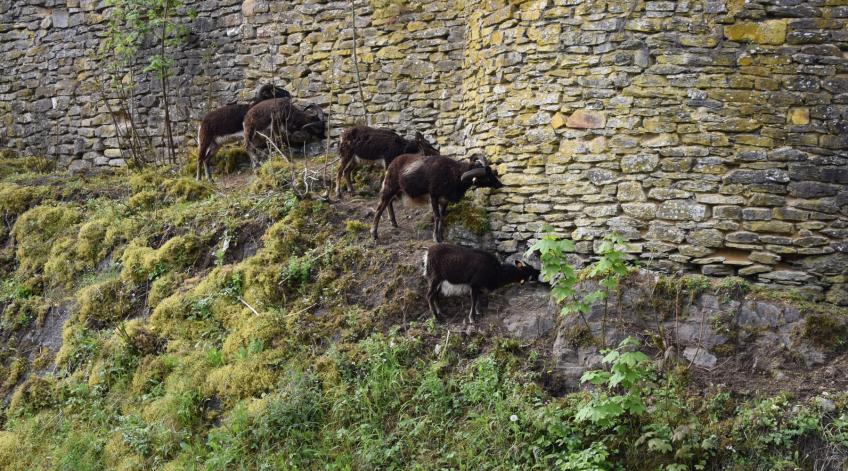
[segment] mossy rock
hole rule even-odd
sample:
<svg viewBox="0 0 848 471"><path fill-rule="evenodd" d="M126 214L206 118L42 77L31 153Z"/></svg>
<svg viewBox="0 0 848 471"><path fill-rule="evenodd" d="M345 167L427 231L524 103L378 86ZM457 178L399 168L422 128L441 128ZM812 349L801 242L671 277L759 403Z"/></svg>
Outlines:
<svg viewBox="0 0 848 471"><path fill-rule="evenodd" d="M167 196L177 202L182 202L195 201L207 198L212 193L212 189L210 185L204 182L199 182L192 178L186 177L180 178L168 179L163 182L163 188Z"/></svg>
<svg viewBox="0 0 848 471"><path fill-rule="evenodd" d="M848 347L848 321L827 314L810 314L805 319L802 333L803 337L818 345L823 346L831 350L840 351L845 351Z"/></svg>
<svg viewBox="0 0 848 471"><path fill-rule="evenodd" d="M163 300L174 293L176 289L180 286L184 279L184 274L177 272L170 272L154 280L151 284L147 299L148 306L154 308Z"/></svg>
<svg viewBox="0 0 848 471"><path fill-rule="evenodd" d="M56 241L51 250L49 260L45 263L44 270L45 275L51 284L64 286L69 289L81 273L93 272L99 263L107 257L112 246L111 241L107 234L111 224L109 219L103 218L97 218L86 222L79 226L79 231L75 236L71 234Z"/></svg>
<svg viewBox="0 0 848 471"><path fill-rule="evenodd" d="M55 391L56 382L54 378L31 376L16 390L11 399L9 406L9 411L14 415L31 414L50 407L56 402Z"/></svg>
<svg viewBox="0 0 848 471"><path fill-rule="evenodd" d="M175 359L167 355L159 356L147 355L141 359L138 366L135 371L132 379L130 388L133 394L139 395L148 393L152 388L165 382L166 378L172 373L175 367Z"/></svg>
<svg viewBox="0 0 848 471"><path fill-rule="evenodd" d="M15 465L18 461L18 456L20 449L21 437L15 433L10 431L0 430L0 469L6 469L10 470L15 469Z"/></svg>
<svg viewBox="0 0 848 471"><path fill-rule="evenodd" d="M32 186L21 186L14 183L0 183L0 212L8 216L18 215L24 212L43 198L46 192L43 188Z"/></svg>
<svg viewBox="0 0 848 471"><path fill-rule="evenodd" d="M204 388L204 393L208 396L214 395L231 404L239 400L252 397L256 397L273 389L277 381L277 373L272 366L282 356L282 352L273 350L254 354L209 372Z"/></svg>
<svg viewBox="0 0 848 471"><path fill-rule="evenodd" d="M291 181L291 167L289 163L281 159L270 159L261 166L256 173L256 177L249 190L256 193L262 193L272 191L279 191L283 190L289 186Z"/></svg>
<svg viewBox="0 0 848 471"><path fill-rule="evenodd" d="M121 326L119 332L124 338L124 340L132 353L139 355L149 355L159 353L165 346L166 340L156 334L140 319L132 319Z"/></svg>
<svg viewBox="0 0 848 471"><path fill-rule="evenodd" d="M135 297L118 278L97 283L83 289L77 294L78 312L77 318L81 323L95 327L100 327L111 324L130 315L132 311Z"/></svg>
<svg viewBox="0 0 848 471"><path fill-rule="evenodd" d="M463 198L459 203L448 207L447 214L445 218L445 224L447 228L459 226L463 227L476 236L482 236L491 231L491 224L485 209L477 205L467 198Z"/></svg>
<svg viewBox="0 0 848 471"><path fill-rule="evenodd" d="M8 303L2 313L2 322L5 329L15 330L30 326L37 326L42 325L45 317L49 309L49 303L39 296L31 296L24 298L14 299Z"/></svg>
<svg viewBox="0 0 848 471"><path fill-rule="evenodd" d="M138 211L148 210L154 208L161 200L161 196L158 191L150 190L142 190L130 197L127 204L131 209Z"/></svg>
<svg viewBox="0 0 848 471"><path fill-rule="evenodd" d="M222 350L225 355L230 358L235 357L242 351L250 348L251 344L261 343L266 348L270 348L276 346L273 344L284 342L287 336L284 322L279 316L273 313L261 313L257 316L250 313L248 317L237 323L235 328L227 337L224 341L222 346Z"/></svg>
<svg viewBox="0 0 848 471"><path fill-rule="evenodd" d="M12 360L12 362L6 370L6 375L0 387L0 391L10 391L20 380L26 372L28 368L28 364L25 358L17 357Z"/></svg>
<svg viewBox="0 0 848 471"><path fill-rule="evenodd" d="M201 238L194 234L185 234L173 237L167 241L157 250L144 245L141 240L134 240L124 250L121 260L122 264L121 279L127 283L140 284L153 280L173 270L182 270L188 267L196 261L199 250L204 246Z"/></svg>
<svg viewBox="0 0 848 471"><path fill-rule="evenodd" d="M150 168L133 173L129 180L130 187L134 195L144 191L158 191L165 178L160 172L151 168Z"/></svg>
<svg viewBox="0 0 848 471"><path fill-rule="evenodd" d="M69 231L81 219L81 214L78 208L68 205L43 205L34 207L20 216L14 225L13 234L17 243L16 256L19 263L18 272L29 274L39 272L48 259L57 240Z"/></svg>

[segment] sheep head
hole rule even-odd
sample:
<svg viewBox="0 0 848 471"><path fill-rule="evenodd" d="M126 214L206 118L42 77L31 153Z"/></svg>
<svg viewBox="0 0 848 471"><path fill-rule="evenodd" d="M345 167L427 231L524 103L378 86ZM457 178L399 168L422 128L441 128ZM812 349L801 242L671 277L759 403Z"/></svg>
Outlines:
<svg viewBox="0 0 848 471"><path fill-rule="evenodd" d="M463 173L459 179L464 182L470 179L474 186L479 187L500 188L504 186L498 177L496 171L492 169L483 155L476 154L469 158L471 165L471 169Z"/></svg>

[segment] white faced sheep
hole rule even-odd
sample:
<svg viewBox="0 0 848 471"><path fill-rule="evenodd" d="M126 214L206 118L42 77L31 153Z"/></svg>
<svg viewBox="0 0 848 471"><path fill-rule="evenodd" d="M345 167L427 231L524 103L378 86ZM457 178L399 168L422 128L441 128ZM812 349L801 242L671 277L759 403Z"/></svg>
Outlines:
<svg viewBox="0 0 848 471"><path fill-rule="evenodd" d="M400 194L418 203L426 203L428 196L434 216L434 223L433 237L436 242L442 242L442 224L446 211L447 203L457 203L471 187L482 187L499 188L503 186L494 170L489 166L484 157L477 155L460 162L444 156L425 156L410 154L405 154L395 158L387 168L380 194L380 201L376 210L371 230L372 237L376 240L378 236L378 224L383 211L388 207L389 215L393 226L397 227L392 201Z"/></svg>

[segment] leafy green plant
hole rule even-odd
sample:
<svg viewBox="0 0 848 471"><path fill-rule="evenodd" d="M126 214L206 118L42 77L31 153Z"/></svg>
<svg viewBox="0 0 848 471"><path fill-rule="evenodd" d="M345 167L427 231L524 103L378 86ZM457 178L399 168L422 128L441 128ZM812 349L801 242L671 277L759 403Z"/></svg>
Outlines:
<svg viewBox="0 0 848 471"><path fill-rule="evenodd" d="M112 86L122 86L119 71L132 66L145 42L151 39L157 51L149 56L148 62L142 71L153 74L160 80L168 161L172 163L176 162L170 111L171 92L169 86L169 80L175 63L168 50L184 43L188 34L188 29L183 22L183 18L194 19L198 15L193 8L187 9L185 0L106 0L106 4L110 9L109 33L101 48L101 52L113 54L115 61L112 68L114 78Z"/></svg>
<svg viewBox="0 0 848 471"><path fill-rule="evenodd" d="M579 409L575 419L579 421L588 421L603 426L610 426L620 417L625 414L639 416L645 413L646 409L645 397L652 392L655 374L650 365L650 360L644 353L630 350L640 345L634 338L628 338L621 342L618 348L607 352L603 358L603 363L609 366L609 371L603 370L588 371L581 377L581 381L604 387L610 392L619 391L620 394L611 395L601 392L595 392L591 401Z"/></svg>
<svg viewBox="0 0 848 471"><path fill-rule="evenodd" d="M576 287L580 279L573 265L568 261L567 254L576 250L573 241L559 238L551 233L545 235L527 250L526 255L529 256L538 251L542 264L541 274L543 280L551 284L551 294L557 303L562 304L561 314L565 316L575 313L580 315L589 332L591 328L585 316L591 310L591 306L599 301L608 299L612 291L618 287L621 280L630 270L623 249L625 241L622 236L614 232L605 236L598 250L600 257L598 261L588 267L587 275L592 278L602 277L599 282L603 289L598 289L582 295L578 293ZM604 330L607 310L605 303Z"/></svg>

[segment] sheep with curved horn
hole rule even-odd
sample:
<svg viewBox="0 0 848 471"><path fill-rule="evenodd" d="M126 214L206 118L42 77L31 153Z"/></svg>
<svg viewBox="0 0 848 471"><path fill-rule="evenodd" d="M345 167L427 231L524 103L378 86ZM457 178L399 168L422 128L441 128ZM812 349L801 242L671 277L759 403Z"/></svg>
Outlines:
<svg viewBox="0 0 848 471"><path fill-rule="evenodd" d="M244 119L244 143L254 169L259 165L256 156L257 148L255 140L257 134L261 134L273 141L288 144L292 142L305 142L325 138L326 117L324 111L316 104L310 104L302 109L292 104L290 99L280 98L261 102L249 110Z"/></svg>
<svg viewBox="0 0 848 471"><path fill-rule="evenodd" d="M231 104L215 109L204 116L198 128L198 140L199 144L196 173L196 179L201 180L201 168L205 169L205 175L208 180L212 181L210 162L221 146L227 141L241 136L243 131L243 121L250 108L263 101L275 98L290 98L290 93L284 89L275 86L271 84L265 84L260 87L251 103L247 104Z"/></svg>
<svg viewBox="0 0 848 471"><path fill-rule="evenodd" d="M380 201L376 210L371 230L372 237L376 240L378 236L378 223L383 212L387 207L393 227L397 227L392 200L401 194L407 199L420 204L426 204L428 197L434 214L434 226L433 237L436 242L442 242L442 225L448 203L457 203L471 187L501 188L503 185L494 171L483 156L478 154L462 161L457 161L449 157L436 155L428 156L405 154L394 159L387 169L380 194Z"/></svg>

